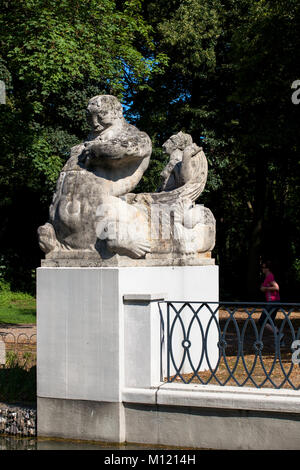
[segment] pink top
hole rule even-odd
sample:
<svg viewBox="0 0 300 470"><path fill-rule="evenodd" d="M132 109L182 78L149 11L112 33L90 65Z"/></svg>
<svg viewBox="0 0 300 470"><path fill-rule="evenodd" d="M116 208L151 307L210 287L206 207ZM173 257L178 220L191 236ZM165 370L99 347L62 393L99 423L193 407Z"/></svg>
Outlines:
<svg viewBox="0 0 300 470"><path fill-rule="evenodd" d="M275 291L266 291L265 294L266 297L266 301L279 301L280 299L279 291L277 290L273 290ZM276 281L275 280L274 275L270 272L266 277L263 283L262 284L263 287L271 287L272 282Z"/></svg>

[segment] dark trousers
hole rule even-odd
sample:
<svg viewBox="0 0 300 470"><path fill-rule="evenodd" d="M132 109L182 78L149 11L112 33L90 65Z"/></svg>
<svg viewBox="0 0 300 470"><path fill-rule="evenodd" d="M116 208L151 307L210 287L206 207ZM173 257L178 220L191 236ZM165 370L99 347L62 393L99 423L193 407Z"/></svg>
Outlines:
<svg viewBox="0 0 300 470"><path fill-rule="evenodd" d="M258 323L261 327L267 318L266 324L271 324L269 325L273 326L270 319L270 317L275 325L275 320L277 313L279 309L280 308L275 305L272 305L273 302L271 300L268 305L264 306L264 309L258 321ZM268 316L266 312L268 312L269 316ZM276 330L278 329L275 326Z"/></svg>

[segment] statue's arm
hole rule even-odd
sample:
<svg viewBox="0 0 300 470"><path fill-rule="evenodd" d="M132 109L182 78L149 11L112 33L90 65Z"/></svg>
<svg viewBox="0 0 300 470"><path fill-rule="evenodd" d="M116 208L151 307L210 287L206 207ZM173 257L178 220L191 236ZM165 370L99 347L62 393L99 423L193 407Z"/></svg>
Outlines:
<svg viewBox="0 0 300 470"><path fill-rule="evenodd" d="M151 150L151 139L144 133L140 132L135 135L128 137L126 135L110 139L109 141L103 141L100 139L87 143L85 147L84 153L86 157L91 163L100 159L121 159L132 156L142 158L148 155Z"/></svg>

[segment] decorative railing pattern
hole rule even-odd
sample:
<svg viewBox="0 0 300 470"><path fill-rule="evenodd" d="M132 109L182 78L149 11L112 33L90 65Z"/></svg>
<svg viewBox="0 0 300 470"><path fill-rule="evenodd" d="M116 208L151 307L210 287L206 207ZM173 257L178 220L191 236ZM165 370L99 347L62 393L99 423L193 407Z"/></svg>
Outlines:
<svg viewBox="0 0 300 470"><path fill-rule="evenodd" d="M0 367L10 367L14 365L18 364L24 367L29 368L36 364L36 333L29 335L25 333L20 333L16 334L12 332L8 331L9 332L0 332Z"/></svg>
<svg viewBox="0 0 300 470"><path fill-rule="evenodd" d="M166 311L166 318L164 322L164 336L166 344L165 355L166 359L165 380L169 382L179 381L185 383L215 384L223 385L282 388L291 388L298 391L300 387L300 304L267 303L201 302L160 302L161 312L163 303Z"/></svg>

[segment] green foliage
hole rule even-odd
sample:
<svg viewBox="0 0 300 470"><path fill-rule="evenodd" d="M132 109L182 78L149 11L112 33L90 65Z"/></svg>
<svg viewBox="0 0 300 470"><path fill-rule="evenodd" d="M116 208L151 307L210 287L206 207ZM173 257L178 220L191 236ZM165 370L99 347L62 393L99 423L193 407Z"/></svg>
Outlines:
<svg viewBox="0 0 300 470"><path fill-rule="evenodd" d="M7 106L0 106L0 215L3 222L0 230L2 274L13 289L34 290L33 268L39 264L40 252L34 235L36 228L47 220L48 208L59 171L68 157L70 147L81 141L88 133L85 111L88 100L97 94L114 93L128 105L127 118L151 136L153 147L151 163L136 191L154 191L165 160L161 147L164 141L181 130L191 134L196 143L203 146L209 162L209 175L206 188L199 201L211 208L217 220L217 244L213 254L220 265L221 281L221 295L241 298L252 294L257 299L259 280L258 269L260 256L275 259L278 263L282 296L288 299L297 292L300 230L298 193L299 181L300 115L299 108L291 103L291 84L300 77L300 63L296 59L300 46L300 5L298 0L174 0L166 1L62 0L11 0L0 5L0 79L5 80L7 91ZM17 228L11 220L17 220Z"/></svg>
<svg viewBox="0 0 300 470"><path fill-rule="evenodd" d="M124 63L131 68L136 77L147 75L154 60L145 57L135 48L134 41L137 37L151 47L151 42L148 36L149 28L145 23L140 13L140 2L129 0L123 3L121 10L117 10L113 0L92 0L84 1L60 0L11 0L4 10L0 23L3 32L1 40L3 55L9 62L10 70L30 93L32 105L39 111L40 107L36 105L53 94L59 93L67 82L74 83L86 78L100 82L108 81L112 92L118 94L124 91L123 74Z"/></svg>
<svg viewBox="0 0 300 470"><path fill-rule="evenodd" d="M146 16L153 27L157 49L168 54L169 62L162 75L153 75L149 81L149 89L140 91L135 96L132 111L140 127L155 136L155 146L159 147L170 135L182 130L192 134L194 141L203 146L209 162L209 175L206 189L199 201L211 208L217 220L217 242L214 254L220 267L222 297L248 298L259 296L259 262L261 257L271 258L277 264L283 299L290 299L297 291L296 276L292 276L295 257L299 259L299 200L297 194L299 183L299 108L291 103L291 83L300 77L300 65L295 61L299 48L300 7L297 1L237 0L216 1L174 0L167 5L161 1L149 3Z"/></svg>
<svg viewBox="0 0 300 470"><path fill-rule="evenodd" d="M216 53L215 48L221 33L219 18L220 3L216 0L201 2L197 0L185 0L179 3L178 8L172 11L170 17L165 19L158 24L158 30L161 39L160 46L163 50L167 50L169 55L173 57L176 55L176 61L172 62L172 68L175 74L177 72L186 78L198 76L201 76L205 69L210 69L214 70L216 65Z"/></svg>
<svg viewBox="0 0 300 470"><path fill-rule="evenodd" d="M10 289L8 284L2 281L2 288L0 291L0 323L21 324L31 324L36 322L36 304L35 297L27 293L21 292L12 292Z"/></svg>
<svg viewBox="0 0 300 470"><path fill-rule="evenodd" d="M299 156L300 140L298 131L300 119L299 109L291 102L291 84L300 74L299 64L295 62L294 57L300 45L298 32L300 25L300 2L275 0L271 2L266 0L255 2L249 2L248 15L236 28L233 35L231 52L229 57L234 65L235 88L229 97L231 102L238 104L239 111L237 119L235 146L238 153L245 155L244 164L248 171L250 182L253 188L248 196L253 208L253 218L250 227L252 234L252 247L249 251L249 265L256 263L257 268L259 256L273 259L277 266L283 294L290 298L297 291L295 281L290 282L290 274L293 269L294 258L299 252L299 234L298 227L299 213L296 192L296 188L299 183Z"/></svg>
<svg viewBox="0 0 300 470"><path fill-rule="evenodd" d="M24 359L22 364L20 365L16 355L13 353L8 354L8 360L5 368L0 368L0 401L8 403L15 403L19 402L36 403L36 366L26 369L26 363L28 360L28 356Z"/></svg>
<svg viewBox="0 0 300 470"><path fill-rule="evenodd" d="M159 68L159 63L165 61L164 54L155 54L151 33L151 26L143 19L141 1L129 0L118 3L112 0L20 0L12 0L0 4L0 79L6 82L7 104L0 107L0 216L3 224L0 230L1 254L5 268L3 274L10 283L12 289L22 289L34 293L34 282L32 271L38 264L42 254L37 245L36 228L47 220L49 207L59 172L69 155L70 147L79 143L88 133L85 110L89 99L97 94L112 93L126 101L128 93L135 89L147 87L147 78Z"/></svg>
<svg viewBox="0 0 300 470"><path fill-rule="evenodd" d="M300 283L300 259L298 258L297 257L294 261L292 268L292 273L291 273L294 278L294 280L298 283Z"/></svg>

